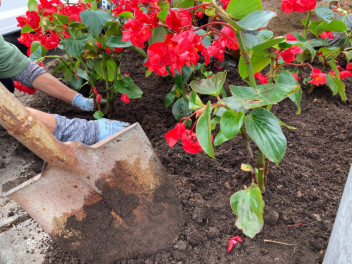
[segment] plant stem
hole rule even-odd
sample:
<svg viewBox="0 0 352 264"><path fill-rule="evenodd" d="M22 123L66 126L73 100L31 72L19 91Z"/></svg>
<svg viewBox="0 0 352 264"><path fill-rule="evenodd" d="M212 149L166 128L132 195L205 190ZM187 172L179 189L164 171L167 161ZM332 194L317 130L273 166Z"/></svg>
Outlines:
<svg viewBox="0 0 352 264"><path fill-rule="evenodd" d="M310 20L311 14L313 12L309 11L307 16L307 20L305 26L304 33L305 34L303 35L305 40L307 38L307 34Z"/></svg>
<svg viewBox="0 0 352 264"><path fill-rule="evenodd" d="M103 67L105 83L106 96L107 104L106 104L108 116L110 119L112 115L111 99L110 92L109 80L108 77L107 64L106 60L106 56L103 52Z"/></svg>
<svg viewBox="0 0 352 264"><path fill-rule="evenodd" d="M258 150L258 159L257 166L258 170L257 179L259 188L263 194L265 191L265 157L263 153L259 148Z"/></svg>
<svg viewBox="0 0 352 264"><path fill-rule="evenodd" d="M244 126L242 126L240 130L241 132L241 134L245 144L248 156L249 161L251 166L251 170L252 180L255 184L257 184L256 173L256 166L254 157L253 152L250 146L249 142L248 137L244 128Z"/></svg>

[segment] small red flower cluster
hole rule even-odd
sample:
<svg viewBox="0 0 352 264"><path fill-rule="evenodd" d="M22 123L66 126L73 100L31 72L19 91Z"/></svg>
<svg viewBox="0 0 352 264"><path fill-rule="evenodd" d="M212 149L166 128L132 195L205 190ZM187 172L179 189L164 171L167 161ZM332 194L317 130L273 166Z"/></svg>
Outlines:
<svg viewBox="0 0 352 264"><path fill-rule="evenodd" d="M178 141L178 140L182 139L181 143L182 145L184 150L189 153L195 154L199 152L199 151L203 151L197 139L197 135L191 130L186 129L186 125L183 123L177 123L174 129L171 130L167 132L164 136L166 139L170 147L173 147Z"/></svg>
<svg viewBox="0 0 352 264"><path fill-rule="evenodd" d="M295 55L299 54L303 52L303 49L297 46L293 46L281 52L277 58L282 57L283 60L287 63L291 63L294 61L295 57ZM294 35L290 34L287 34L286 36L286 40L289 41L297 41L297 39Z"/></svg>
<svg viewBox="0 0 352 264"><path fill-rule="evenodd" d="M330 31L326 31L321 34L320 35L321 38L326 39L327 38L334 39L334 36L332 32Z"/></svg>
<svg viewBox="0 0 352 264"><path fill-rule="evenodd" d="M68 26L64 24L63 27L65 28L58 30L43 30L41 26L41 22L45 20L53 21L53 14L58 14L63 15L68 17L69 21L80 21L80 12L86 9L86 5L82 3L74 4L69 4L63 3L59 0L40 0L37 6L38 8L38 12L34 11L27 11L25 15L17 17L18 24L17 26L22 28L27 25L34 29L34 32L28 33L22 33L18 40L22 45L23 43L26 47L30 47L33 41L38 41L47 49L53 49L57 47L60 43L60 39L69 37L67 30Z"/></svg>
<svg viewBox="0 0 352 264"><path fill-rule="evenodd" d="M287 13L298 12L302 13L308 11L313 10L316 6L316 0L282 0L282 8L283 12Z"/></svg>
<svg viewBox="0 0 352 264"><path fill-rule="evenodd" d="M33 88L28 87L22 84L18 81L14 81L13 84L14 82L14 87L18 90L22 92L30 94L30 95L36 92L37 91Z"/></svg>
<svg viewBox="0 0 352 264"><path fill-rule="evenodd" d="M176 35L172 34L167 35L165 42L157 42L149 46L147 53L149 54L148 59L145 65L151 71L156 73L160 76L164 76L168 74L166 67L169 66L172 74L175 75L175 68L180 72L183 65L191 66L191 63L196 64L200 56L196 53L204 49L200 36L194 33L192 29L191 29Z"/></svg>

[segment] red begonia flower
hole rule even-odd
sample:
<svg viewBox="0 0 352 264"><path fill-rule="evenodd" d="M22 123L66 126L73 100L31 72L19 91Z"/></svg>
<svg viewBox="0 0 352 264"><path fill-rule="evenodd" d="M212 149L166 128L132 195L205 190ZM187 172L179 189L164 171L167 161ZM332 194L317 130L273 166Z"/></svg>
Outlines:
<svg viewBox="0 0 352 264"><path fill-rule="evenodd" d="M282 0L282 8L283 12L288 13L297 12L301 12L301 13L312 10L315 8L316 4L316 0Z"/></svg>
<svg viewBox="0 0 352 264"><path fill-rule="evenodd" d="M183 134L186 130L186 125L183 123L177 123L174 129L171 130L167 132L164 136L166 139L170 147L173 147L182 136Z"/></svg>
<svg viewBox="0 0 352 264"><path fill-rule="evenodd" d="M126 103L130 103L130 98L126 95L128 94L122 94L121 97L121 101L125 102Z"/></svg>
<svg viewBox="0 0 352 264"><path fill-rule="evenodd" d="M26 12L27 20L26 18L27 23L31 28L36 29L39 27L40 21L41 20L40 17L37 12L33 11L28 11Z"/></svg>
<svg viewBox="0 0 352 264"><path fill-rule="evenodd" d="M321 34L320 35L321 38L326 39L327 38L334 39L334 36L332 32L330 31L326 31Z"/></svg>
<svg viewBox="0 0 352 264"><path fill-rule="evenodd" d="M346 65L346 70L351 71L352 69L352 63L350 63Z"/></svg>
<svg viewBox="0 0 352 264"><path fill-rule="evenodd" d="M344 79L349 77L352 76L352 73L350 71L346 70L343 70L339 72L340 76L340 79ZM331 69L330 74L336 77L336 75L334 71L332 70L334 69Z"/></svg>
<svg viewBox="0 0 352 264"><path fill-rule="evenodd" d="M195 154L203 150L200 145L198 140L197 137L196 133L190 130L186 130L182 135L182 140L181 144L182 144L184 150L189 153Z"/></svg>
<svg viewBox="0 0 352 264"><path fill-rule="evenodd" d="M293 72L291 72L291 73L298 82L299 78L297 74Z"/></svg>
<svg viewBox="0 0 352 264"><path fill-rule="evenodd" d="M93 93L98 94L98 92L96 88L97 87L92 87L92 89Z"/></svg>
<svg viewBox="0 0 352 264"><path fill-rule="evenodd" d="M231 238L230 237L227 251L228 253L232 250L233 246L235 246L238 242L242 242L242 240L240 236L236 236Z"/></svg>
<svg viewBox="0 0 352 264"><path fill-rule="evenodd" d="M263 73L257 72L259 73L255 73L254 76L256 78L259 80L260 84L264 84L268 83L269 78L262 74Z"/></svg>
<svg viewBox="0 0 352 264"><path fill-rule="evenodd" d="M321 85L325 84L327 80L326 75L327 74L322 73L320 69L316 68L318 69L314 69L312 73L312 80L307 83L311 83L318 86Z"/></svg>
<svg viewBox="0 0 352 264"><path fill-rule="evenodd" d="M30 94L30 95L36 92L37 91L33 88L28 87L22 84L18 81L14 81L13 84L14 82L14 87L18 90L22 92L24 92Z"/></svg>

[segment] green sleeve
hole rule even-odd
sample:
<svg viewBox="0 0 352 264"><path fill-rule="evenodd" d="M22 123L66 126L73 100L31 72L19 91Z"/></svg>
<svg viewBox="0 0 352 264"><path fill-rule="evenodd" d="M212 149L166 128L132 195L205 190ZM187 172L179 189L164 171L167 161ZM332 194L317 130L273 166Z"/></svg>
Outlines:
<svg viewBox="0 0 352 264"><path fill-rule="evenodd" d="M29 58L22 54L20 50L14 45L5 41L3 37L0 34L0 79L11 78L20 73L28 66L31 61Z"/></svg>

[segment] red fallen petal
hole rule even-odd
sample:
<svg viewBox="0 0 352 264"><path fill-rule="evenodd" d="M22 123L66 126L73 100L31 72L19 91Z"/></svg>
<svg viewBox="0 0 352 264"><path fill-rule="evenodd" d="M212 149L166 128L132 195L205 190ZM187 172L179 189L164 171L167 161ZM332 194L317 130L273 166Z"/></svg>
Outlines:
<svg viewBox="0 0 352 264"><path fill-rule="evenodd" d="M242 241L241 237L237 236L235 237L233 237L229 239L229 243L227 251L228 253L232 250L233 246L237 244L238 242L242 242Z"/></svg>
<svg viewBox="0 0 352 264"><path fill-rule="evenodd" d="M125 102L126 103L130 103L130 99L126 94L122 94L121 97L121 101Z"/></svg>

